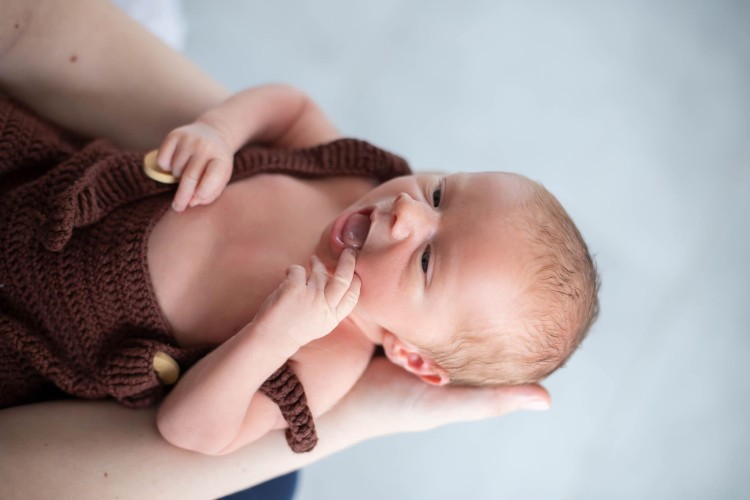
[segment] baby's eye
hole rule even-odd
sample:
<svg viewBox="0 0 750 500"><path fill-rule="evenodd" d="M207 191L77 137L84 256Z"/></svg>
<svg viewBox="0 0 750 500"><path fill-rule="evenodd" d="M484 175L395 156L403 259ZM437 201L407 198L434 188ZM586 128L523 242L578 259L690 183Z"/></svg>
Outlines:
<svg viewBox="0 0 750 500"><path fill-rule="evenodd" d="M427 273L430 258L431 250L429 246L424 250L424 251L421 258L421 265L422 269L425 274Z"/></svg>
<svg viewBox="0 0 750 500"><path fill-rule="evenodd" d="M442 189L439 185L433 192L432 199L433 205L434 207L438 207L440 203L442 195Z"/></svg>

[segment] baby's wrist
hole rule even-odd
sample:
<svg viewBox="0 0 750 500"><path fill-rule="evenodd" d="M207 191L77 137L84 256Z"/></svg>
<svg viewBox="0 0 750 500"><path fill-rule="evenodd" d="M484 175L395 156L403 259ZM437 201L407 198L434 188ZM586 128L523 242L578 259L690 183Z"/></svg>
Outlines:
<svg viewBox="0 0 750 500"><path fill-rule="evenodd" d="M210 110L199 117L195 123L208 127L213 130L220 139L231 149L232 153L236 153L246 141L241 138L225 120L220 112L216 110Z"/></svg>
<svg viewBox="0 0 750 500"><path fill-rule="evenodd" d="M247 334L252 337L258 339L262 339L264 344L273 346L273 351L281 354L287 359L292 357L306 342L303 342L293 336L289 335L281 329L272 325L268 325L261 321L254 321L249 324L242 330L247 330Z"/></svg>

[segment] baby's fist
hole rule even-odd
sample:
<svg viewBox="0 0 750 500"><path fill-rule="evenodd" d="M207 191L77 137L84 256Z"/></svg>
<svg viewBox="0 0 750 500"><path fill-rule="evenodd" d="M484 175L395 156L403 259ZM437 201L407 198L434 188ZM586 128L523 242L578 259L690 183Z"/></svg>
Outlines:
<svg viewBox="0 0 750 500"><path fill-rule="evenodd" d="M360 278L354 273L356 256L352 250L344 250L332 277L317 257L313 255L311 269L308 274L303 266L289 266L285 279L260 307L253 322L264 330L272 331L277 338L287 338L297 348L330 333L346 317L351 313L358 301L361 283Z"/></svg>
<svg viewBox="0 0 750 500"><path fill-rule="evenodd" d="M218 130L206 123L196 122L176 129L169 133L158 150L157 163L162 170L169 171L181 180L172 205L174 210L180 212L186 208L202 204L209 204L217 199L231 178L234 152Z"/></svg>

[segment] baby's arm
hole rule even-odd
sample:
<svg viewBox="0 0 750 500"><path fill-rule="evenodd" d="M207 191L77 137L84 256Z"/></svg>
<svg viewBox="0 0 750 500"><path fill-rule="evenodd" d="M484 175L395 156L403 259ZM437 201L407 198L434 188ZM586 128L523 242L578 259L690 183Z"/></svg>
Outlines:
<svg viewBox="0 0 750 500"><path fill-rule="evenodd" d="M307 147L336 139L339 134L324 114L308 96L291 86L277 84L248 89L234 95L220 105L203 114L193 123L176 129L169 133L161 145L157 158L158 166L182 179L172 206L176 211L202 204L210 204L219 196L231 177L233 155L247 142L270 143L280 147Z"/></svg>
<svg viewBox="0 0 750 500"><path fill-rule="evenodd" d="M303 386L310 411L317 422L320 417L331 409L348 393L365 371L372 357L374 345L360 333L352 329L350 325L340 325L330 334L305 345L290 359L289 363ZM272 430L287 428L287 424L277 404L264 394L257 392L251 401L245 418L234 442L220 453L231 453L260 438Z"/></svg>
<svg viewBox="0 0 750 500"><path fill-rule="evenodd" d="M354 273L355 257L353 251L344 251L332 279L320 260L314 259L310 275L300 266L290 266L286 279L260 308L254 320L238 333L191 368L164 401L157 416L157 424L163 436L177 446L208 454L223 454L246 443L249 434L257 438L270 428L248 434L247 428L254 423L248 409L261 384L302 346L331 332L352 310L358 299L360 280Z"/></svg>

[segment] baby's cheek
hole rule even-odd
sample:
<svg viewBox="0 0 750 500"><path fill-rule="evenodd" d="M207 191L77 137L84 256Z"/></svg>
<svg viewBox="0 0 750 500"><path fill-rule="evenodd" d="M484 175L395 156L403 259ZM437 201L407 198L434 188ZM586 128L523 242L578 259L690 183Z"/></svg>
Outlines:
<svg viewBox="0 0 750 500"><path fill-rule="evenodd" d="M362 283L358 305L383 326L391 325L395 319L399 318L399 312L404 307L397 291L391 288L383 288L377 280L361 277Z"/></svg>
<svg viewBox="0 0 750 500"><path fill-rule="evenodd" d="M382 286L378 278L377 274L373 273L368 267L358 263L355 267L355 273L360 277L361 285L359 303L361 306L365 306L369 310L372 308L377 309L384 293Z"/></svg>

